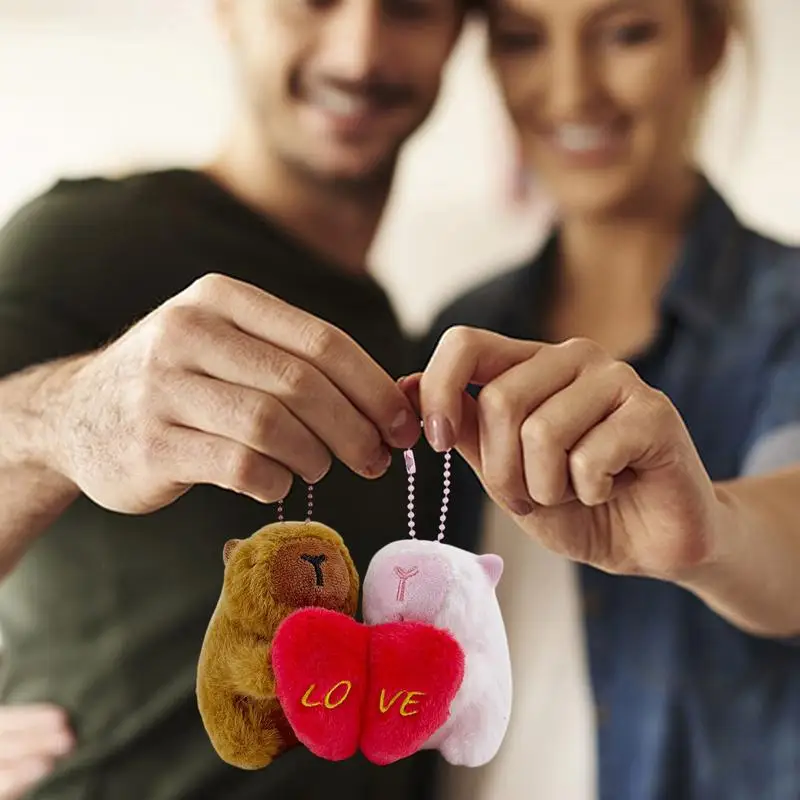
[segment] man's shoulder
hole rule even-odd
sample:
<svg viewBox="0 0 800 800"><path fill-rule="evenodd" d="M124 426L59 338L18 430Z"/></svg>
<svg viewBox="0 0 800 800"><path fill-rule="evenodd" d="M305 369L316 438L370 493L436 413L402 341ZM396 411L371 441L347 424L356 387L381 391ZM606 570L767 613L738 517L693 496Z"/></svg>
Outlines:
<svg viewBox="0 0 800 800"><path fill-rule="evenodd" d="M164 170L163 171L139 172L116 176L103 176L99 175L58 179L45 190L28 201L12 216L11 222L20 218L24 219L39 214L62 215L67 214L75 218L90 212L111 215L138 207L144 207L168 187L176 182L176 177L182 170Z"/></svg>
<svg viewBox="0 0 800 800"><path fill-rule="evenodd" d="M22 272L33 274L55 270L62 275L70 275L74 270L83 274L97 264L106 268L136 247L151 241L164 226L165 220L160 208L165 199L162 191L167 182L159 172L119 178L94 177L59 181L21 207L8 221L0 233L0 274L7 278L10 273Z"/></svg>
<svg viewBox="0 0 800 800"><path fill-rule="evenodd" d="M28 320L27 338L41 335L36 331L57 321L64 335L81 333L82 347L100 345L188 285L193 255L201 246L191 247L189 230L202 228L202 224L185 220L187 203L180 199L185 192L167 173L153 172L118 178L93 178L61 180L20 208L0 231L0 317L9 325L18 325L21 318Z"/></svg>

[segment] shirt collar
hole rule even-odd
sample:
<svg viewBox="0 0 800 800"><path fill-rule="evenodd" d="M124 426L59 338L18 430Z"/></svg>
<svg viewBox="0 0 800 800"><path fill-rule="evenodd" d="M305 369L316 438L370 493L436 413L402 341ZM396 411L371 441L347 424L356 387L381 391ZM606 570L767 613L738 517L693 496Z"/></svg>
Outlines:
<svg viewBox="0 0 800 800"><path fill-rule="evenodd" d="M696 205L689 230L671 275L663 291L661 303L662 310L699 329L709 330L717 327L740 301L747 284L742 273L744 267L743 248L745 230L730 207L710 182L706 182L705 188Z"/></svg>
<svg viewBox="0 0 800 800"><path fill-rule="evenodd" d="M744 229L732 210L711 183L707 181L694 209L688 233L662 294L661 311L699 330L709 330L719 325L741 299L746 285L742 271L744 264L742 250ZM506 335L522 338L543 339L543 322L548 301L553 291L557 265L558 231L551 235L538 255L527 266L507 275L491 324Z"/></svg>

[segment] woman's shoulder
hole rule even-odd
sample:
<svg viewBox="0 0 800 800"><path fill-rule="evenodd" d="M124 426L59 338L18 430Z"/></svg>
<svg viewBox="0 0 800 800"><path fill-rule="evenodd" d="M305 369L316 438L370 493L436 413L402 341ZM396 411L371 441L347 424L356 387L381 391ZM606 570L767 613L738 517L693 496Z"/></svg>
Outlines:
<svg viewBox="0 0 800 800"><path fill-rule="evenodd" d="M742 255L746 276L745 305L749 319L754 323L784 328L788 325L798 328L796 332L800 336L800 246L742 225L746 239Z"/></svg>

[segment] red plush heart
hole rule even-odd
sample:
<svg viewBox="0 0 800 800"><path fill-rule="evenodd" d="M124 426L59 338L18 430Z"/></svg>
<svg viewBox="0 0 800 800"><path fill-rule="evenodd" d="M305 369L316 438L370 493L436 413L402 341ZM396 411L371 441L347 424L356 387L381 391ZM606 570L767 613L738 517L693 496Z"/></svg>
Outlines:
<svg viewBox="0 0 800 800"><path fill-rule="evenodd" d="M371 762L384 765L414 754L448 718L450 705L463 680L465 654L449 632L419 622L403 622L367 627L340 613L318 608L304 608L293 613L279 626L272 645L272 662L279 701L299 740L315 754L332 761L351 757L359 747Z"/></svg>

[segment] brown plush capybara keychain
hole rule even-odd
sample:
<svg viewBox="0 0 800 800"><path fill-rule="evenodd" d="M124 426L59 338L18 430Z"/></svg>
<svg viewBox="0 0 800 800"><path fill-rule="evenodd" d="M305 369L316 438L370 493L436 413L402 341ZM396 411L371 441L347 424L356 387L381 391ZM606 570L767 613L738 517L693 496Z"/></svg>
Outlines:
<svg viewBox="0 0 800 800"><path fill-rule="evenodd" d="M228 541L223 548L224 575L222 592L204 638L199 660L196 687L199 712L214 749L225 762L243 769L261 769L298 743L276 697L275 681L271 660L271 644L280 622L300 607L318 607L354 616L358 605L359 577L342 537L328 526L310 520L311 490L309 486L309 517L303 522L283 521L282 504L279 508L279 522L267 525L246 539Z"/></svg>

